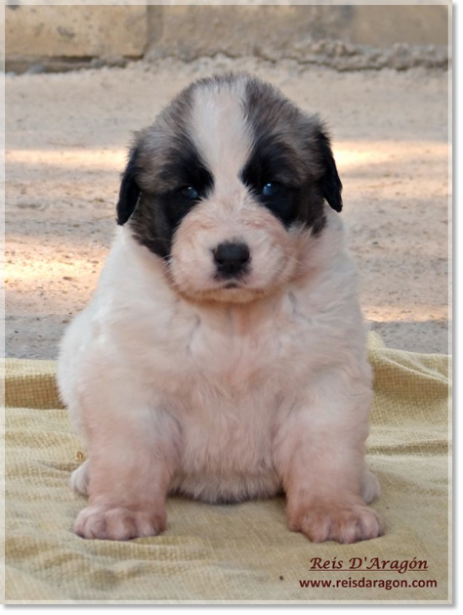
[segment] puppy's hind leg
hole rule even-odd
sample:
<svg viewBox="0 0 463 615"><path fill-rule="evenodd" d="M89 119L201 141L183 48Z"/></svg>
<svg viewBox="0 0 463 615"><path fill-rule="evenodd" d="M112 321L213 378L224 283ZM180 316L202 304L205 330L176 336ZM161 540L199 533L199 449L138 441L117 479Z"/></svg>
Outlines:
<svg viewBox="0 0 463 615"><path fill-rule="evenodd" d="M381 491L379 482L375 474L369 470L365 469L363 475L361 483L361 494L363 501L367 504L369 504L380 495L380 491Z"/></svg>
<svg viewBox="0 0 463 615"><path fill-rule="evenodd" d="M86 460L82 465L72 472L71 479L71 486L73 490L82 495L88 496L89 476L89 460Z"/></svg>

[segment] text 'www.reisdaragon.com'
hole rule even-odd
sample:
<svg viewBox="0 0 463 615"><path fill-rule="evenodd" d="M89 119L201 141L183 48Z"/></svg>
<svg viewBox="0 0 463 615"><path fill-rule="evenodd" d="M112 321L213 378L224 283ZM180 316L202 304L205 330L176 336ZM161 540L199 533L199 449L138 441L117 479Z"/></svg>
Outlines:
<svg viewBox="0 0 463 615"><path fill-rule="evenodd" d="M353 579L350 577L347 579L299 579L300 588L312 588L341 589L352 588L375 589L384 589L387 591L399 588L437 588L437 580L421 579L409 581L405 579L368 579L364 576L359 579Z"/></svg>

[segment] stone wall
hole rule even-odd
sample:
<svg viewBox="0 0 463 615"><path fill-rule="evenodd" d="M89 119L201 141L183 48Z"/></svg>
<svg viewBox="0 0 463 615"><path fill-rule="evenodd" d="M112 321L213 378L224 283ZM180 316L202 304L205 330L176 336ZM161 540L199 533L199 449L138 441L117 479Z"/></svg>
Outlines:
<svg viewBox="0 0 463 615"><path fill-rule="evenodd" d="M187 61L203 56L213 56L219 53L234 57L254 55L273 61L290 57L298 61L327 64L339 69L379 68L384 65L405 68L418 64L445 66L448 58L448 39L451 4L364 5L354 4L295 5L287 4L268 6L247 0L239 6L195 5L184 6L150 5L105 5L45 6L20 4L5 6L6 70L21 72L39 66L44 70L64 70L88 65L123 64L129 59L175 57Z"/></svg>

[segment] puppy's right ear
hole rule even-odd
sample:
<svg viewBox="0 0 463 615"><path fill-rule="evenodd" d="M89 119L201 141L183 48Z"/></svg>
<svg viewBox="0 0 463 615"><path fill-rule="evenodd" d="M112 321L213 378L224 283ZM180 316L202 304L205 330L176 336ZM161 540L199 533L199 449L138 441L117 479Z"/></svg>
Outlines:
<svg viewBox="0 0 463 615"><path fill-rule="evenodd" d="M137 177L140 171L138 166L139 148L134 146L131 151L127 166L122 176L122 180L119 195L119 199L116 210L117 212L117 225L124 225L129 219L136 207L141 191L137 183Z"/></svg>
<svg viewBox="0 0 463 615"><path fill-rule="evenodd" d="M337 169L331 147L330 139L325 130L321 129L318 135L318 144L320 157L324 172L320 182L323 196L329 205L337 212L341 212L343 205L341 193L342 191L342 184Z"/></svg>

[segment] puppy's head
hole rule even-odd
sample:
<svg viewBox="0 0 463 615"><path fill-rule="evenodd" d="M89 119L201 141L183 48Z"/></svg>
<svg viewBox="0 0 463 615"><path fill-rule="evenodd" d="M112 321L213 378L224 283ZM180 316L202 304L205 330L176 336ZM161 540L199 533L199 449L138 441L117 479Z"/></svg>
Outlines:
<svg viewBox="0 0 463 615"><path fill-rule="evenodd" d="M304 114L272 86L243 73L200 80L188 87L160 114L152 126L138 134L122 182L117 210L119 225L127 224L136 240L166 262L169 279L180 293L194 300L214 300L226 302L245 302L276 292L295 277L306 253L323 231L325 223L325 202L338 212L342 209L341 185L326 132L316 117Z"/></svg>

